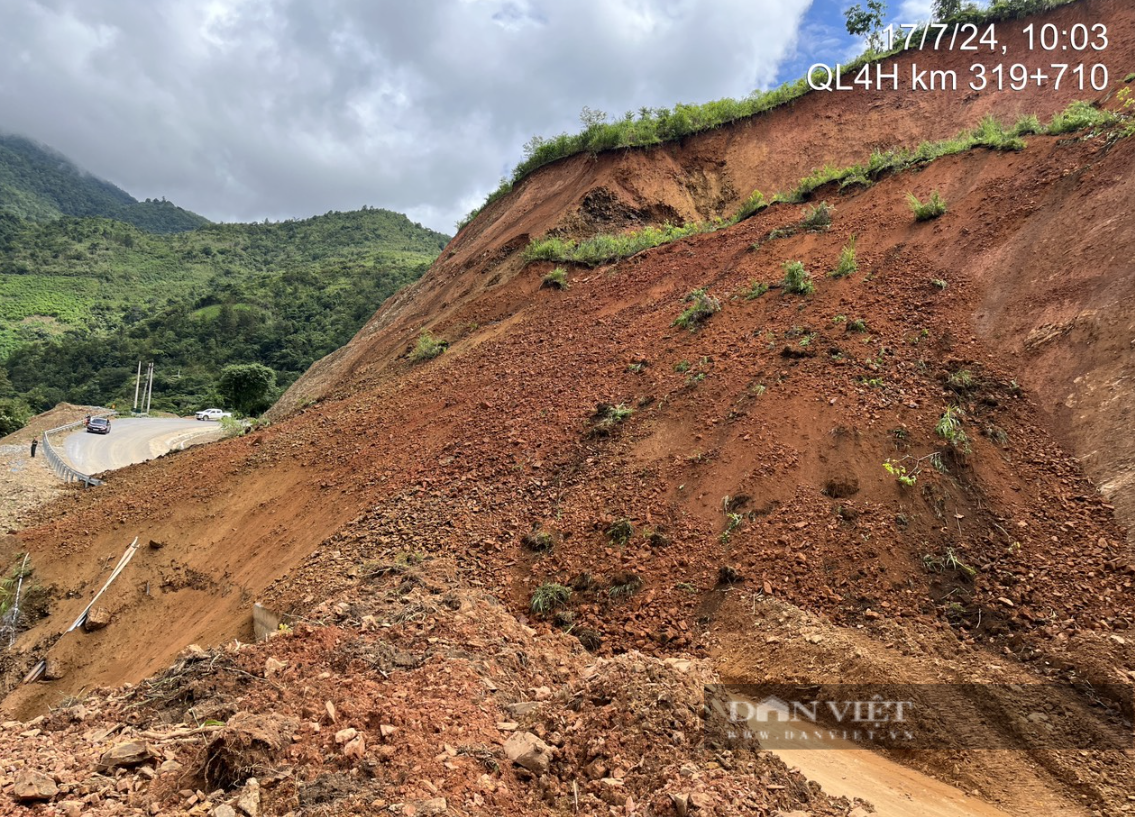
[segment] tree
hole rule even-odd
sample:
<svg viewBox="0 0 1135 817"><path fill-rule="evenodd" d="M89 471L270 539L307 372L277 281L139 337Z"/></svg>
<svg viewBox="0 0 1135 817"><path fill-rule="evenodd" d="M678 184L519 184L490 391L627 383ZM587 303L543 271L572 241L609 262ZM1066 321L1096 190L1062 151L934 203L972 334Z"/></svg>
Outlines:
<svg viewBox="0 0 1135 817"><path fill-rule="evenodd" d="M882 43L881 31L886 11L886 3L882 0L867 0L867 6L866 10L858 3L845 10L846 30L853 36L866 36L871 49L876 51L880 50Z"/></svg>
<svg viewBox="0 0 1135 817"><path fill-rule="evenodd" d="M22 428L32 416L32 411L25 402L17 398L0 399L0 437L6 436Z"/></svg>
<svg viewBox="0 0 1135 817"><path fill-rule="evenodd" d="M270 406L272 393L276 384L276 376L273 370L259 363L227 365L222 371L218 383L218 391L225 399L228 405L247 415L259 414Z"/></svg>
<svg viewBox="0 0 1135 817"><path fill-rule="evenodd" d="M957 15L961 12L963 7L962 0L934 0L932 8L933 14L935 20L947 20Z"/></svg>

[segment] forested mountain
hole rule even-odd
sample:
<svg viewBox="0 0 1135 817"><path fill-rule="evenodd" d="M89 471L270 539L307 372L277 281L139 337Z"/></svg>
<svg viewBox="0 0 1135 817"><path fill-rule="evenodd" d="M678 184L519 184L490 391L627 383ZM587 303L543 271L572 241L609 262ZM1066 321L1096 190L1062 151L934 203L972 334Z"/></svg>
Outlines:
<svg viewBox="0 0 1135 817"><path fill-rule="evenodd" d="M164 200L139 201L113 184L88 174L66 157L50 148L24 137L0 133L0 213L9 213L32 221L48 221L64 216L111 218L129 223L152 233L170 233L191 230L208 223L207 219Z"/></svg>
<svg viewBox="0 0 1135 817"><path fill-rule="evenodd" d="M5 370L13 391L38 411L65 399L73 402L130 405L137 361L156 361L154 407L183 412L215 400L218 376L226 364L261 363L273 369L278 386L286 386L318 358L345 344L390 294L421 276L449 239L400 215L380 208L343 213L335 212L305 220L266 224L212 224L187 233L155 235L114 220L64 218L37 224L0 213L0 385Z"/></svg>

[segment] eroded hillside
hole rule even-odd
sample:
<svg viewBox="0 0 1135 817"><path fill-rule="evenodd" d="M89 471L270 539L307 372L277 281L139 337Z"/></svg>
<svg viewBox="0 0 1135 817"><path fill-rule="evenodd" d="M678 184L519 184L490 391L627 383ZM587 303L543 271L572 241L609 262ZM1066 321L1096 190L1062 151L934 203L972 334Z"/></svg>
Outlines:
<svg viewBox="0 0 1135 817"><path fill-rule="evenodd" d="M52 615L23 635L8 659L6 711L28 718L89 687L136 683L165 668L186 645L251 640L250 605L255 599L309 627L234 660L248 690L198 680L187 695L183 663L168 699L149 681L144 717L228 719L281 702L294 727L323 720L324 673L378 672L414 703L418 660L472 688L484 634L436 635L467 647L431 652L417 640L404 665L375 632L436 620L447 604L476 620L468 592L487 593L562 653L557 664L517 683L507 704L578 698L569 676L597 677L604 659L629 652L647 674L691 656L732 680L816 681L833 671L861 680L1117 683L1135 679L1131 626L1133 566L1123 524L1131 520L1130 384L1135 226L1123 208L1135 195L1135 140L1116 128L1028 138L1023 151L970 150L858 187L821 186L811 198L835 208L827 229L802 229L803 205L777 203L744 222L595 268L566 265L564 291L542 285L553 264L524 262L528 242L549 233L573 236L728 214L754 189L787 190L815 167L864 161L873 150L947 137L989 115L1049 117L1082 93L1000 93L996 95L812 95L764 117L661 148L571 159L540 170L462 230L424 279L388 301L352 343L315 366L284 398L269 429L115 473L101 490L72 495L46 510L40 523L4 541L4 557L29 549L40 581L53 587ZM308 758L298 748L278 813L304 805L302 789L335 773L361 785L306 804L343 810L446 795L471 814L520 807L570 813L576 793L590 813L605 813L629 753L561 740L571 726L516 718L578 762L578 790L563 776L502 782L529 800L493 799L435 776L428 788L383 770L392 745L428 756L384 727L403 725L355 707L349 725L366 736L358 758L330 745ZM969 757L929 757L923 767L1016 813L1122 814L1132 762L1123 753L1100 753L1090 761L1016 754L1003 757L996 775ZM1107 18L1113 44L1103 56L1116 78L1135 67L1135 9L1100 0L1055 12L1058 24ZM113 618L107 629L55 638L80 611L134 535L145 545L104 602ZM779 284L791 259L812 272L815 293L755 292L752 283ZM631 778L632 802L685 774L679 760ZM673 324L699 288L722 305L693 332ZM715 791L701 813L758 814L768 803ZM945 216L918 223L905 198L937 191L950 203ZM443 355L418 363L409 356L422 328L450 343ZM47 655L57 680L16 687L20 675ZM858 270L838 280L827 276L854 235ZM814 813L848 814L855 804L813 800ZM486 719L474 743L500 758ZM181 784L170 778L153 796L167 807ZM438 739L428 749L468 756L455 742ZM287 674L259 667L269 653L288 664ZM194 787L219 782L188 762ZM1120 82L1094 102L1115 109ZM288 697L307 685L315 710ZM336 651L359 638L367 649L344 657ZM348 630L344 638L314 624L332 620Z"/></svg>

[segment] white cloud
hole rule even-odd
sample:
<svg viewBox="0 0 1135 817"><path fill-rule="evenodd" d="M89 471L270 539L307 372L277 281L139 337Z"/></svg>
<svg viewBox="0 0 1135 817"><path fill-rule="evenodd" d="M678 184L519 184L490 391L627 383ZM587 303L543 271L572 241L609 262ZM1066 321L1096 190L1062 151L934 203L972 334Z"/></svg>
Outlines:
<svg viewBox="0 0 1135 817"><path fill-rule="evenodd" d="M163 196L215 219L283 218L371 204L408 212L445 231L520 158L520 146L532 135L576 130L583 105L613 113L745 94L774 80L778 63L791 52L807 0L446 0L168 0L40 0L6 4L0 39L0 127L44 141L140 197Z"/></svg>

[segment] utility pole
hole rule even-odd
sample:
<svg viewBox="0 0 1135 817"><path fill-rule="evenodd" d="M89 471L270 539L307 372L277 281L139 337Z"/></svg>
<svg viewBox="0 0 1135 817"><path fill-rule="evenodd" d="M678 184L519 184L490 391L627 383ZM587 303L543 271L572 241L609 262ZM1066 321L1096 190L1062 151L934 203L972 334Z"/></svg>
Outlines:
<svg viewBox="0 0 1135 817"><path fill-rule="evenodd" d="M142 363L139 359L137 370L136 387L134 398L133 412L137 414L139 395Z"/></svg>
<svg viewBox="0 0 1135 817"><path fill-rule="evenodd" d="M149 365L148 374L148 384L145 413L148 416L150 412L150 407L152 400L153 379L154 369L154 365L151 361Z"/></svg>

